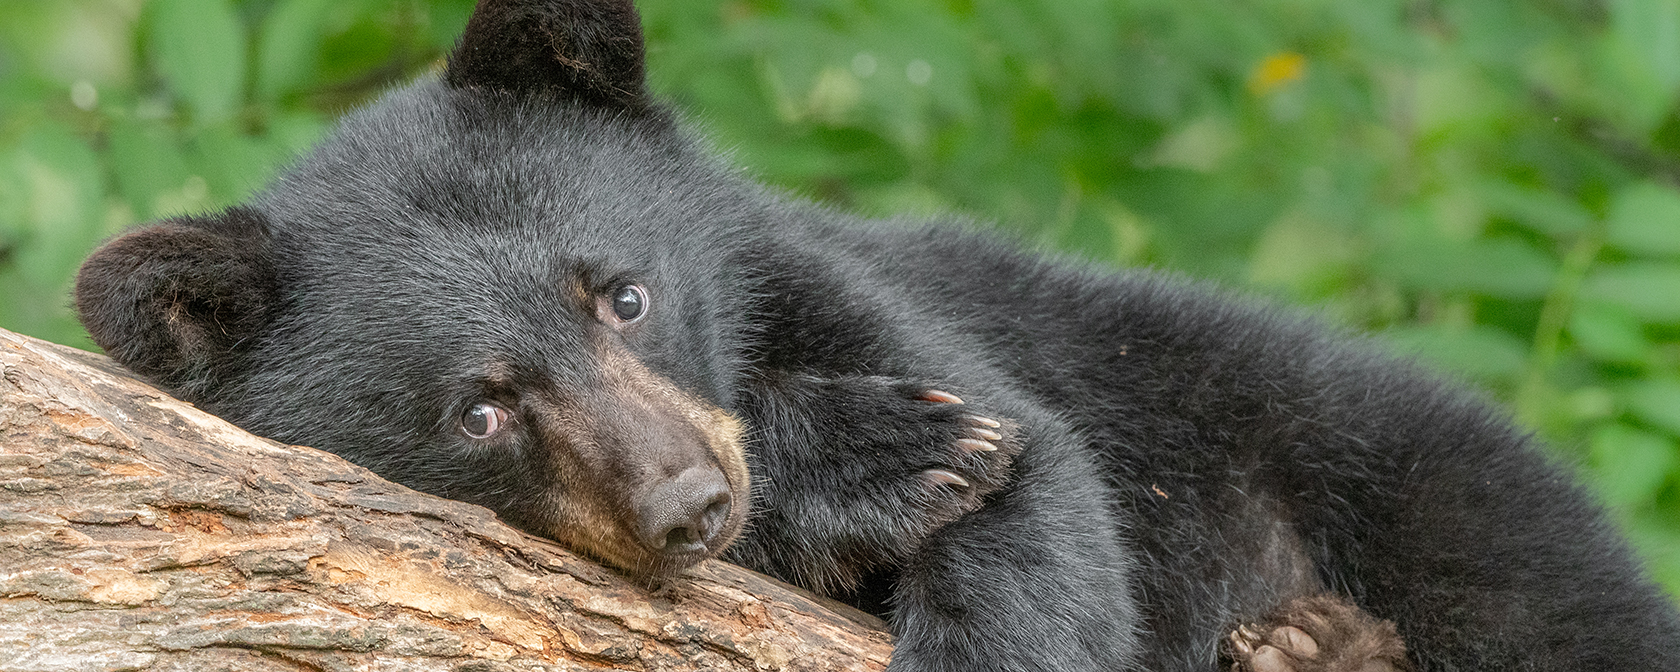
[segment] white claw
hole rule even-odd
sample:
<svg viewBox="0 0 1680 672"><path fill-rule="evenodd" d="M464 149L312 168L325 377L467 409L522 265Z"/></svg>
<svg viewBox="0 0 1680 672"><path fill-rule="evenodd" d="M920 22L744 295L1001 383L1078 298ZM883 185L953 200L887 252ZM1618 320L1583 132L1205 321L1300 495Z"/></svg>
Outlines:
<svg viewBox="0 0 1680 672"><path fill-rule="evenodd" d="M962 399L950 393L938 390L926 390L921 394L921 399L932 402L958 404L964 404Z"/></svg>
<svg viewBox="0 0 1680 672"><path fill-rule="evenodd" d="M944 484L952 485L963 488L967 488L972 485L964 478L950 471L934 469L923 472L925 477L937 485Z"/></svg>

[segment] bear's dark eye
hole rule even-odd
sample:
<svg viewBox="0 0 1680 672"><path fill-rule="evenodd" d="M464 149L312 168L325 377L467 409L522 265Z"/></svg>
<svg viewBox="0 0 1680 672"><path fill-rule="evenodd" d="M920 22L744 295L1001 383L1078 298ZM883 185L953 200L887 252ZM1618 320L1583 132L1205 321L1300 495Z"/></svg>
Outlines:
<svg viewBox="0 0 1680 672"><path fill-rule="evenodd" d="M475 439L483 439L495 435L507 424L511 417L511 412L501 406L487 402L480 402L467 409L461 417L461 428L464 433Z"/></svg>
<svg viewBox="0 0 1680 672"><path fill-rule="evenodd" d="M640 318L647 312L647 293L643 287L636 285L626 285L618 290L612 301L612 312L619 320L627 323L632 322Z"/></svg>

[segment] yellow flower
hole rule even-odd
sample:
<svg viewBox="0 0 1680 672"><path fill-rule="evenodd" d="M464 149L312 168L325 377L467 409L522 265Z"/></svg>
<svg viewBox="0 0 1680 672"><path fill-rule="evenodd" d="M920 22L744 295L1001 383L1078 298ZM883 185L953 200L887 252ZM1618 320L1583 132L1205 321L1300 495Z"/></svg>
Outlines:
<svg viewBox="0 0 1680 672"><path fill-rule="evenodd" d="M1250 74L1248 85L1250 90L1257 95L1265 95L1302 78L1306 67L1306 59L1303 55L1293 52L1279 52L1268 56L1257 65Z"/></svg>

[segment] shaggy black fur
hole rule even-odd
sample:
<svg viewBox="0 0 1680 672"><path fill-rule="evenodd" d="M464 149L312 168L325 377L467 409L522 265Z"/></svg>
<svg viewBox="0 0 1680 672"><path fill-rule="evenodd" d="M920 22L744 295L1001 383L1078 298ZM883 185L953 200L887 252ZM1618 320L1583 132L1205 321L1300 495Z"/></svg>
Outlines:
<svg viewBox="0 0 1680 672"><path fill-rule="evenodd" d="M76 290L82 317L97 341L121 361L254 432L335 451L413 487L485 504L521 524L549 515L542 492L559 486L536 466L569 440L533 433L490 446L464 440L456 420L474 399L500 399L528 426L565 421L519 415L533 403L590 396L602 343L631 352L646 369L744 423L757 496L749 526L724 557L889 612L898 640L892 670L1213 670L1224 634L1298 596L1333 590L1396 626L1418 670L1666 670L1680 668L1680 629L1673 606L1646 577L1596 505L1502 412L1431 375L1294 314L1156 272L1111 273L1049 260L945 221L866 221L766 191L725 165L642 94L640 30L627 1L485 2L443 78L422 80L346 117L330 138L245 207L145 228L108 244L85 265ZM635 330L609 332L578 301L629 282L648 288L651 308ZM972 442L996 419L996 452Z"/></svg>

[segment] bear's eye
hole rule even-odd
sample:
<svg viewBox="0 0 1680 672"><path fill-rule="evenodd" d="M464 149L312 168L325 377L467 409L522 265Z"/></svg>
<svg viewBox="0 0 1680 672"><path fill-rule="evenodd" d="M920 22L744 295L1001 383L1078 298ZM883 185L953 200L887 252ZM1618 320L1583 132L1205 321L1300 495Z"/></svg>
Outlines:
<svg viewBox="0 0 1680 672"><path fill-rule="evenodd" d="M622 322L633 322L642 317L646 312L648 303L646 290L638 285L626 285L618 290L612 300L611 308L614 315Z"/></svg>
<svg viewBox="0 0 1680 672"><path fill-rule="evenodd" d="M511 412L501 406L487 402L480 402L467 409L461 417L461 427L463 432L474 439L483 439L495 435L506 425L511 418Z"/></svg>

